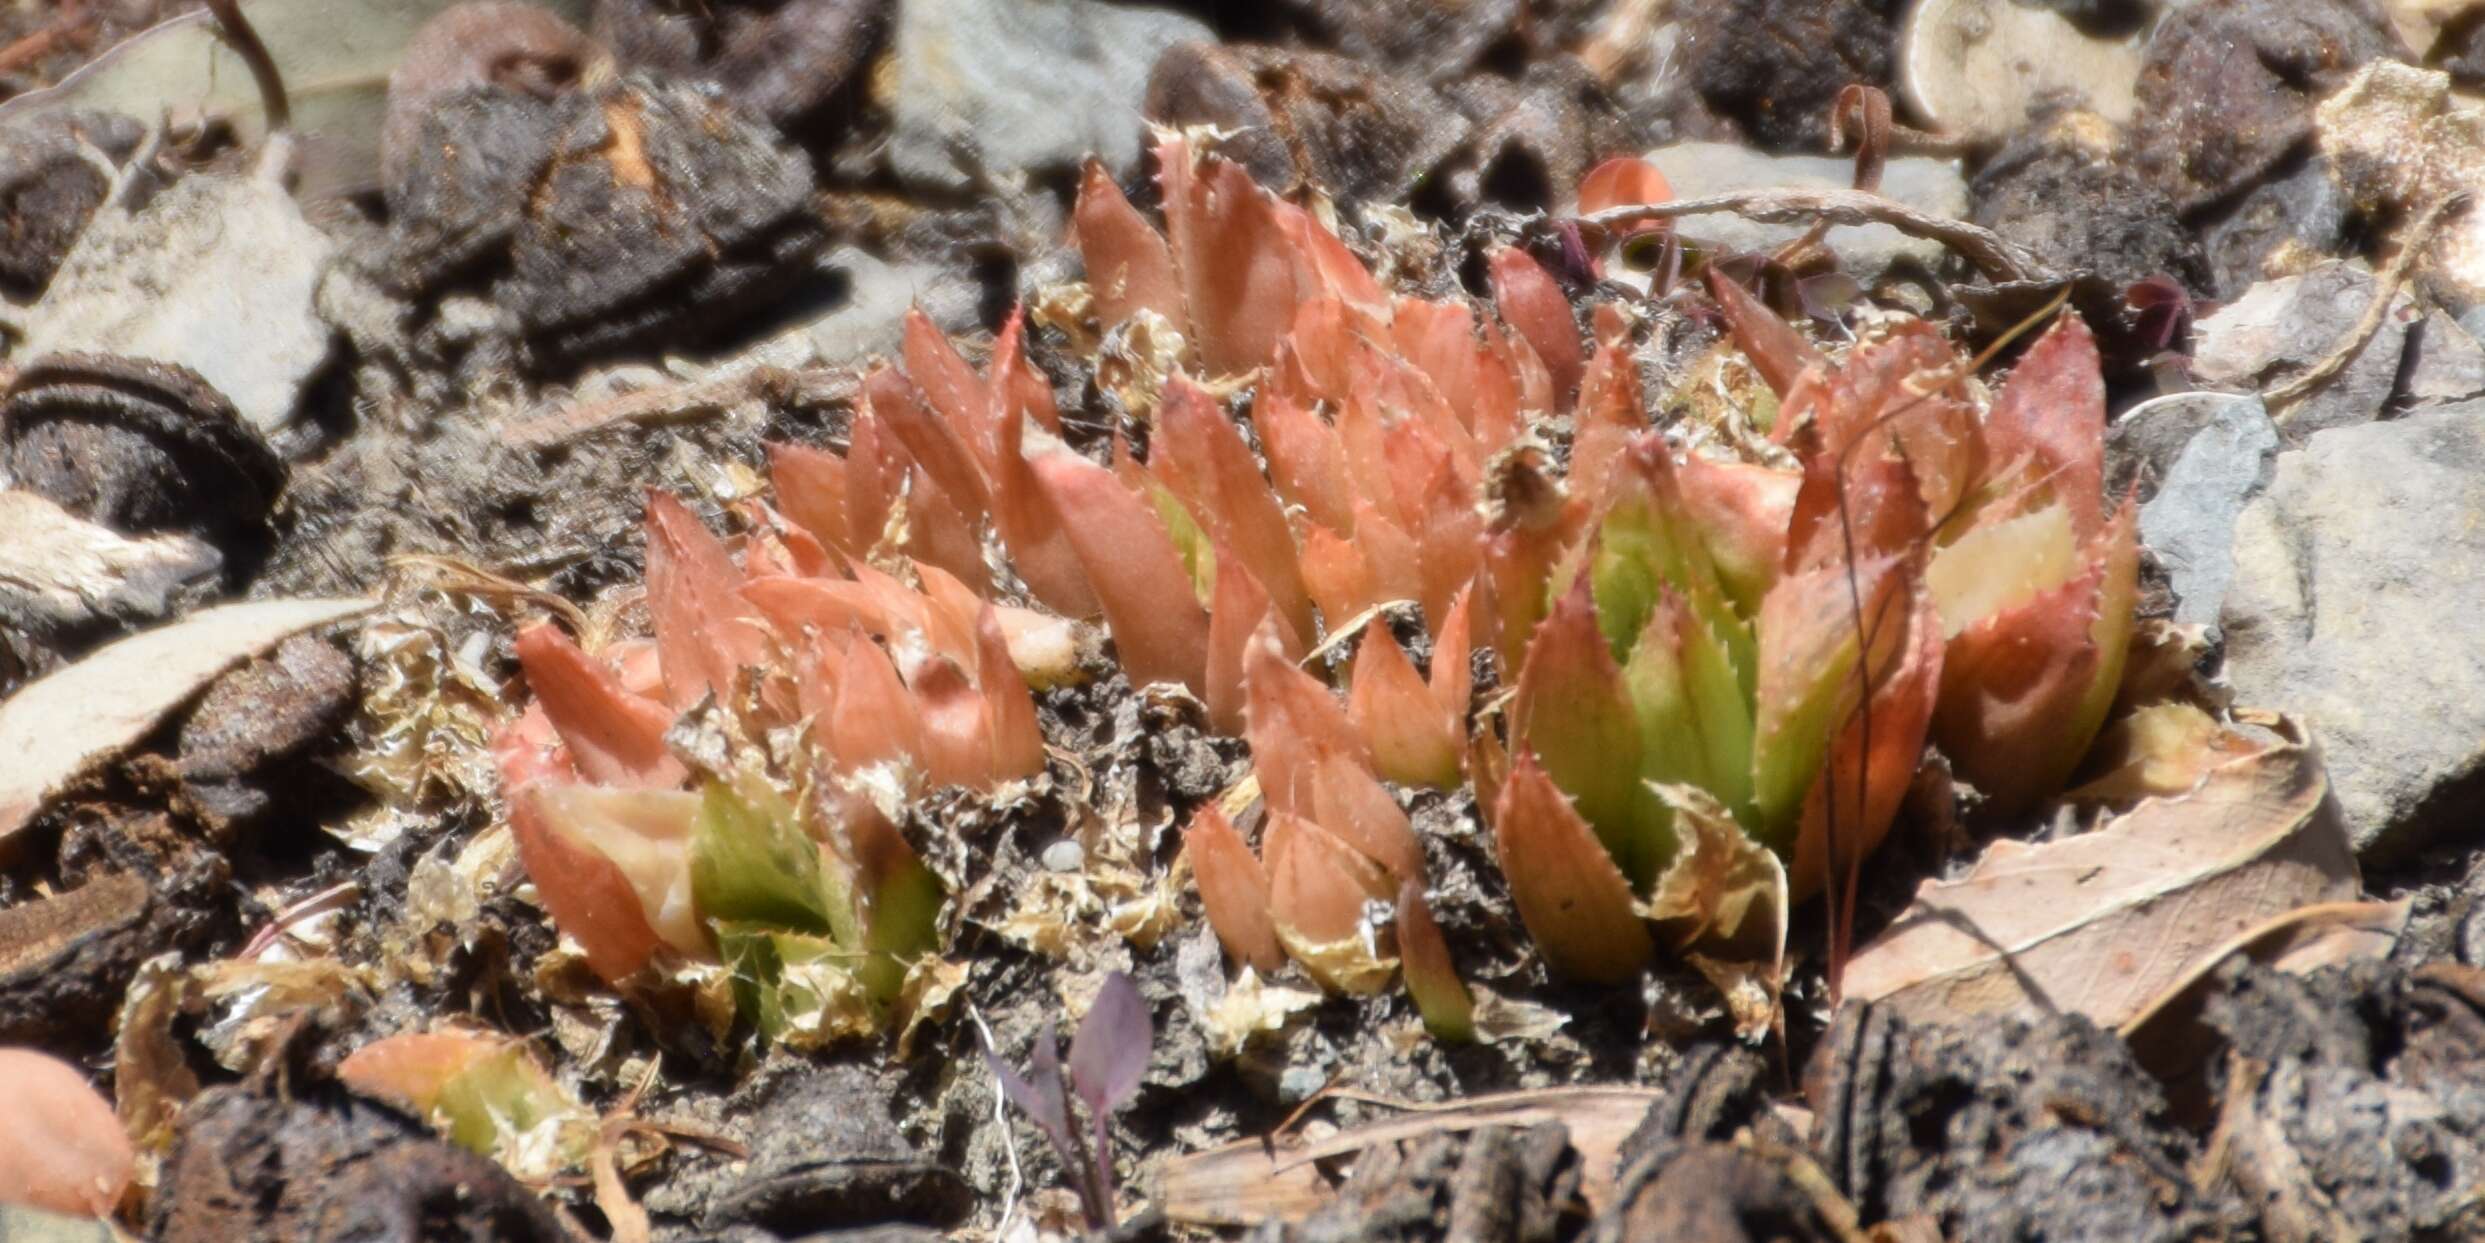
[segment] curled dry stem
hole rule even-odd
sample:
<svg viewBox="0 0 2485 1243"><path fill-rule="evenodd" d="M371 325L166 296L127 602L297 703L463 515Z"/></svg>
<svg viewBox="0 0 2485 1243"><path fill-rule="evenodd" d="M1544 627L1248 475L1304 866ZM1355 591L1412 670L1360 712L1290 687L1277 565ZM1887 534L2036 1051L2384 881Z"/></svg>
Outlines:
<svg viewBox="0 0 2485 1243"><path fill-rule="evenodd" d="M291 122L289 98L277 66L254 28L241 11L239 0L205 0L216 20L223 38L247 66L260 93L270 133L289 129Z"/></svg>

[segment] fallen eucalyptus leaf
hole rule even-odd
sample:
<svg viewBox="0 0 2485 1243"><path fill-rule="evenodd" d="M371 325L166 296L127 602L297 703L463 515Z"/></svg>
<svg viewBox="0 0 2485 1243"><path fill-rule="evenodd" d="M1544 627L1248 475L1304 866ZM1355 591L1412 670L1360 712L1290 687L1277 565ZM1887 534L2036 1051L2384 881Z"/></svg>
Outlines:
<svg viewBox="0 0 2485 1243"><path fill-rule="evenodd" d="M2386 958L2398 942L2412 908L2408 900L2331 902L2298 907L2252 928L2207 955L2122 1024L2118 1033L2141 1065L2167 1084L2170 1099L2179 1112L2206 1118L2210 1096L2205 1077L2222 1040L2201 1019L2221 967L2239 956L2295 975L2356 960Z"/></svg>
<svg viewBox="0 0 2485 1243"><path fill-rule="evenodd" d="M253 601L207 609L173 624L117 641L27 686L0 705L0 754L13 757L0 771L0 843L22 830L52 793L132 745L233 665L269 650L291 635L367 612L375 603L361 598Z"/></svg>
<svg viewBox="0 0 2485 1243"><path fill-rule="evenodd" d="M0 624L39 635L72 634L96 623L150 621L164 616L185 590L205 585L221 570L222 557L213 547L182 533L163 533L132 539L72 514L32 491L0 490Z"/></svg>
<svg viewBox="0 0 2485 1243"><path fill-rule="evenodd" d="M242 9L284 78L296 129L303 137L300 191L306 198L357 192L377 185L379 140L390 72L411 35L455 0L244 0ZM265 132L264 107L256 84L244 60L224 42L210 13L202 7L155 25L106 51L53 86L0 104L0 124L12 124L69 107L115 111L152 123L162 118L226 122L244 144L254 142ZM588 0L529 0L583 27L589 16Z"/></svg>
<svg viewBox="0 0 2485 1243"><path fill-rule="evenodd" d="M1848 998L1885 1003L1903 1017L1945 1021L2017 1013L2078 1012L2106 1026L2121 1025L2235 936L2302 905L2353 900L2361 891L2358 871L2316 748L2293 720L2279 721L2279 743L2214 767L2186 796L2147 799L2092 833L2038 845L2000 841L1960 880L1925 882L1907 912L1848 964L1843 986Z"/></svg>
<svg viewBox="0 0 2485 1243"><path fill-rule="evenodd" d="M1158 1171L1152 1195L1171 1221L1198 1226L1254 1226L1267 1220L1298 1221L1330 1202L1335 1183L1317 1164L1378 1146L1445 1132L1464 1132L1492 1125L1521 1129L1549 1121L1564 1123L1584 1168L1580 1191L1592 1207L1601 1209L1613 1194L1619 1149L1659 1096L1656 1090L1630 1087L1566 1087L1485 1095L1436 1106L1419 1107L1409 1116L1351 1128L1308 1143L1297 1137L1271 1141L1254 1138L1170 1160Z"/></svg>

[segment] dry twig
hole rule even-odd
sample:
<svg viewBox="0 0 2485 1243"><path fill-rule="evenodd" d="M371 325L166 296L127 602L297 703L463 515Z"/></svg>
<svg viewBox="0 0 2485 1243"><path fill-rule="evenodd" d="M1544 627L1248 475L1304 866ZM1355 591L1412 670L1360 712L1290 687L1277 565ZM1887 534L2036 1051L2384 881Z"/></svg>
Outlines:
<svg viewBox="0 0 2485 1243"><path fill-rule="evenodd" d="M2312 369L2264 395L2265 404L2273 410L2273 421L2283 424L2294 411L2281 409L2307 396L2340 374L2355 360L2377 332L2416 261L2425 253L2442 226L2466 207L2471 196L2465 191L2456 191L2437 200L2421 214L2403 236L2400 247L2381 273L2375 292L2357 323L2333 351Z"/></svg>
<svg viewBox="0 0 2485 1243"><path fill-rule="evenodd" d="M1880 195L1853 190L1764 188L1735 191L1663 203L1623 206L1579 217L1578 224L1611 229L1643 221L1728 212L1767 223L1795 223L1821 220L1833 225L1885 224L1911 236L1936 241L1957 252L1995 282L2051 281L2060 277L2034 253L1986 229L1967 222L1934 215Z"/></svg>

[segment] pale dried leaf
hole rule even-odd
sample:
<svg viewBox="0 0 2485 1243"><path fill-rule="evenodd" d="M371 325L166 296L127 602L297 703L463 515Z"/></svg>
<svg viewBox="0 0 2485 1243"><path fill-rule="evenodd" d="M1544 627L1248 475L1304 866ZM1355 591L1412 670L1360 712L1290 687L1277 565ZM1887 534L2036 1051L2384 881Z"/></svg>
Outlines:
<svg viewBox="0 0 2485 1243"><path fill-rule="evenodd" d="M1889 931L1850 961L1843 983L1848 998L1884 1002L1903 1015L1948 1021L1992 1014L2077 1012L2103 1025L2120 1025L2233 937L2301 905L2354 899L2361 888L2356 864L2316 749L2293 722L2282 722L2283 742L2214 769L2185 797L2148 799L2093 833L2034 846L2007 840L1995 844L1969 874L1955 881L1929 881Z"/></svg>
<svg viewBox="0 0 2485 1243"><path fill-rule="evenodd" d="M232 666L267 651L291 635L367 612L376 602L359 599L260 600L202 610L178 622L115 642L22 688L0 706L0 754L11 758L0 770L0 842L21 831L51 793L148 735L166 716Z"/></svg>

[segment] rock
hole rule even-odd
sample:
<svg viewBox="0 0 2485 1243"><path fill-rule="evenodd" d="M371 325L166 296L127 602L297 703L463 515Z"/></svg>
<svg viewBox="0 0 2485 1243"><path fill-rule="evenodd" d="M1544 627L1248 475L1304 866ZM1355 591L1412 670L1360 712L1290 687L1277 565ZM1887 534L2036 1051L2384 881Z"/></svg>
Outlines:
<svg viewBox="0 0 2485 1243"><path fill-rule="evenodd" d="M1882 1005L1846 1005L1814 1051L1803 1085L1817 1119L1810 1139L1823 1171L1870 1221L1930 1217L1942 1238L2155 1241L2166 1243L2235 1236L2232 1199L2196 1185L2184 1172L2191 1147L2180 1131L2167 1125L2163 1090L2115 1036L2077 1013L1937 1026L1910 1026Z"/></svg>
<svg viewBox="0 0 2485 1243"><path fill-rule="evenodd" d="M2141 542L2155 553L2169 575L2176 604L2173 619L2179 623L2214 624L2234 570L2233 545L2235 519L2247 502L2267 485L2278 444L2278 435L2258 397L2239 397L2196 402L2213 408L2207 423L2196 431L2166 469L2156 493L2138 512ZM2125 417L2146 419L2149 407L2168 401L2191 401L2189 394L2137 407Z"/></svg>
<svg viewBox="0 0 2485 1243"><path fill-rule="evenodd" d="M151 1205L149 1237L172 1243L229 1243L240 1238L285 1243L348 1239L372 1243L484 1243L552 1243L572 1237L550 1207L491 1160L432 1138L423 1126L395 1111L326 1085L306 1092L298 1083L280 1096L231 1086L210 1088L183 1111Z"/></svg>
<svg viewBox="0 0 2485 1243"><path fill-rule="evenodd" d="M2485 348L2468 331L2437 308L2410 329L2406 361L2401 384L2401 397L2413 407L2466 399L2485 393Z"/></svg>
<svg viewBox="0 0 2485 1243"><path fill-rule="evenodd" d="M2181 223L2167 195L2132 169L2117 126L2095 112L2060 113L2044 126L2028 128L1980 167L1970 189L1974 204L1971 220L2031 249L2060 270L2090 270L2119 288L2159 274L2170 277L2191 290L2206 290L2210 275L2199 243Z"/></svg>
<svg viewBox="0 0 2485 1243"><path fill-rule="evenodd" d="M2369 65L2317 109L2319 144L2340 180L2360 204L2415 213L2449 193L2485 185L2485 109L2452 99L2449 75L2390 62ZM2419 278L2434 296L2459 311L2485 302L2485 215L2472 207L2445 221L2417 268Z"/></svg>
<svg viewBox="0 0 2485 1243"><path fill-rule="evenodd" d="M707 1227L748 1224L784 1231L910 1222L949 1226L965 1218L974 1198L957 1170L912 1148L889 1112L894 1086L856 1066L813 1066L783 1059L764 1068L738 1091L728 1112L747 1119L753 1140L749 1166L736 1185L709 1207Z"/></svg>
<svg viewBox="0 0 2485 1243"><path fill-rule="evenodd" d="M126 159L138 145L141 127L134 119L116 114L72 109L40 115L15 125L0 126L0 293L17 300L31 300L40 295L110 187L108 178L86 154L91 148L114 160Z"/></svg>
<svg viewBox="0 0 2485 1243"><path fill-rule="evenodd" d="M0 394L0 468L18 488L41 495L77 517L125 533L186 532L218 548L230 570L259 552L268 515L286 484L287 468L267 439L197 372L176 363L103 353L45 353L23 363Z"/></svg>
<svg viewBox="0 0 2485 1243"><path fill-rule="evenodd" d="M1892 82L1893 6L1881 0L1713 0L1679 7L1684 27L1679 55L1694 90L1711 111L1734 122L1751 142L1768 149L1827 149L1829 109L1841 90L1853 83L1886 87Z"/></svg>
<svg viewBox="0 0 2485 1243"><path fill-rule="evenodd" d="M1998 143L2025 128L2032 105L2071 101L2118 125L2130 118L2145 45L2146 23L2126 20L2091 31L2064 14L2016 0L1918 0L1911 12L1900 40L1899 87L1937 131L1977 143Z"/></svg>
<svg viewBox="0 0 2485 1243"><path fill-rule="evenodd" d="M559 370L621 354L715 342L748 329L749 319L810 278L827 230L812 209L813 177L807 157L711 89L628 76L544 97L491 85L464 87L433 99L414 125L419 138L390 190L390 232L378 255L339 267L363 269L399 304L398 327L375 333L378 316L350 308L343 275L332 278L326 300L355 336L359 352L409 352L415 371L454 372L470 357L523 341L527 360ZM479 291L491 316L475 317L458 308Z"/></svg>
<svg viewBox="0 0 2485 1243"><path fill-rule="evenodd" d="M2396 35L2375 8L2358 0L2198 0L2171 11L2151 36L2135 99L2132 123L2141 166L2187 214L2239 195L2308 145L2313 135L2313 105L2368 61L2403 54Z"/></svg>
<svg viewBox="0 0 2485 1243"><path fill-rule="evenodd" d="M753 351L775 364L793 366L815 363L837 365L857 362L876 355L893 355L900 349L904 315L910 307L920 306L948 331L964 331L973 324L980 290L973 281L940 264L914 262L893 264L850 246L830 253L821 263L843 290L828 311L774 338Z"/></svg>
<svg viewBox="0 0 2485 1243"><path fill-rule="evenodd" d="M1294 11L1300 25L1342 55L1426 81L1441 82L1464 74L1495 55L1497 43L1514 38L1543 37L1527 29L1541 19L1524 0L1469 0L1447 5L1435 0L1276 0L1264 7Z"/></svg>
<svg viewBox="0 0 2485 1243"><path fill-rule="evenodd" d="M882 101L891 115L888 164L906 182L941 191L967 191L1023 173L1067 172L1092 152L1118 177L1128 175L1138 158L1143 130L1139 112L1150 69L1177 42L1212 40L1210 28L1193 18L1160 10L1104 4L1096 0L950 0L902 5L893 32L893 60Z"/></svg>
<svg viewBox="0 0 2485 1243"><path fill-rule="evenodd" d="M2279 455L2269 486L2239 515L2234 538L2235 571L2221 617L2227 643L2227 675L2241 703L2287 711L2308 719L2323 750L2351 838L2367 858L2397 856L2449 832L2471 831L2485 803L2485 667L2475 657L2485 646L2485 578L2485 402L2439 406L2402 419L2315 433L2304 449Z"/></svg>
<svg viewBox="0 0 2485 1243"><path fill-rule="evenodd" d="M2377 290L2376 278L2360 264L2330 260L2299 276L2261 283L2195 326L2194 375L2205 384L2262 389L2282 384L2320 365L2353 332ZM2322 429L2369 421L2380 416L2396 390L2409 327L2418 317L2413 300L2402 291L2378 329L2343 371L2297 402L2286 414L2287 433L2296 440Z"/></svg>
<svg viewBox="0 0 2485 1243"><path fill-rule="evenodd" d="M1686 143L1650 150L1645 156L1665 174L1677 198L1687 199L1734 190L1758 188L1847 188L1853 183L1853 162L1829 157L1767 156L1725 143ZM1844 270L1870 287L1902 263L1934 271L1946 253L1938 243L1908 237L1887 225L1831 228L1826 242L1840 256ZM1967 214L1967 187L1956 162L1920 157L1891 159L1885 169L1881 194L1932 214L1955 218ZM1682 234L1733 251L1765 251L1802 235L1804 225L1761 224L1725 212L1682 220Z"/></svg>
<svg viewBox="0 0 2485 1243"><path fill-rule="evenodd" d="M64 259L41 300L30 311L18 358L97 353L186 368L221 393L245 422L263 436L293 423L304 387L330 356L334 333L314 312L313 293L334 247L271 172L252 176L194 174L165 189L133 214L108 199Z"/></svg>
<svg viewBox="0 0 2485 1243"><path fill-rule="evenodd" d="M1309 184L1346 200L1399 201L1467 136L1468 122L1444 98L1419 80L1392 74L1346 57L1280 48L1185 42L1168 49L1149 73L1144 107L1149 122L1176 127L1207 124L1234 135L1216 148L1263 184L1283 194Z"/></svg>
<svg viewBox="0 0 2485 1243"><path fill-rule="evenodd" d="M2307 264L2348 250L2353 206L2330 172L2328 162L2315 154L2284 175L2256 182L2199 235L2211 275L2205 291L2217 298L2237 298L2256 283L2300 271Z"/></svg>
<svg viewBox="0 0 2485 1243"><path fill-rule="evenodd" d="M1516 80L1479 72L1443 88L1443 92L1474 125L1471 134L1424 188L1419 208L1452 214L1485 202L1516 211L1560 210L1584 175L1604 158L1648 146L1647 139L1581 63L1565 56L1538 59Z"/></svg>

